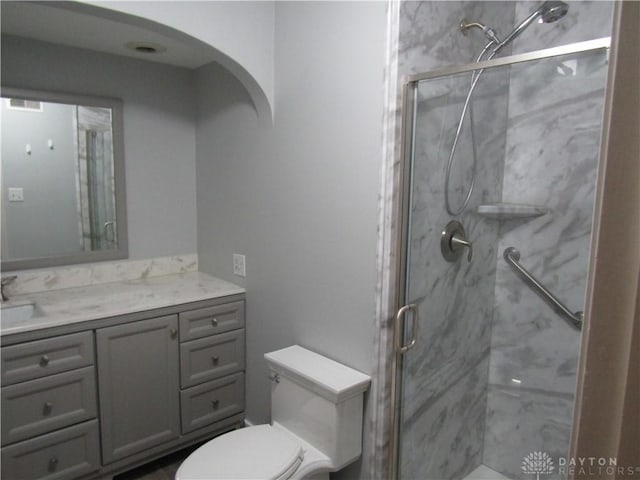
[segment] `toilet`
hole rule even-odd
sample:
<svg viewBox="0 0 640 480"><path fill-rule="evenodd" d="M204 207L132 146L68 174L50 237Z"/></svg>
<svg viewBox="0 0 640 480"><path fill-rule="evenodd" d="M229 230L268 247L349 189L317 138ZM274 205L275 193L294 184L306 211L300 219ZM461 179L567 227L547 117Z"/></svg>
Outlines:
<svg viewBox="0 0 640 480"><path fill-rule="evenodd" d="M195 450L181 465L176 474L175 480L328 480L330 473L341 469L359 458L362 448L363 397L370 384L370 377L360 372L296 345L265 354L271 377L271 424L252 426L230 432L213 439Z"/></svg>

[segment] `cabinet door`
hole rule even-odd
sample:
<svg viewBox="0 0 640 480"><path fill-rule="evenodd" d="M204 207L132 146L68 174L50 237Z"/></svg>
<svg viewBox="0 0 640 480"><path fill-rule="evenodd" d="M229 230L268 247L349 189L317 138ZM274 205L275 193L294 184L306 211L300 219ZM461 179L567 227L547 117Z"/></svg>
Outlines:
<svg viewBox="0 0 640 480"><path fill-rule="evenodd" d="M179 373L178 362L177 315L172 315L100 329L96 331L102 449L104 464L109 463L179 437Z"/></svg>

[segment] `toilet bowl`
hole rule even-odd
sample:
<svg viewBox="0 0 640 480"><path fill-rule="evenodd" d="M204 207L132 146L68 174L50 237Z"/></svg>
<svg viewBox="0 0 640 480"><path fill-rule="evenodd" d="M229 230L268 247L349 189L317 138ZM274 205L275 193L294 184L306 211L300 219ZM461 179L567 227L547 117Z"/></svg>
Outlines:
<svg viewBox="0 0 640 480"><path fill-rule="evenodd" d="M213 439L195 450L181 465L176 474L176 480L328 480L328 472L340 470L360 457L362 445L363 395L370 383L369 376L299 346L293 346L264 355L270 369L271 387L271 409L272 423L239 429Z"/></svg>

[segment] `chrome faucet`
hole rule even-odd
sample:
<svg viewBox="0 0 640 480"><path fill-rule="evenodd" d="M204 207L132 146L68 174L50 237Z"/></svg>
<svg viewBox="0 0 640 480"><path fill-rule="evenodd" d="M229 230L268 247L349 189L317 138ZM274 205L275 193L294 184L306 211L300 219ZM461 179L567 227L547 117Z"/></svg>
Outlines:
<svg viewBox="0 0 640 480"><path fill-rule="evenodd" d="M17 275L10 275L12 276L2 277L0 283L0 290L2 301L6 301L9 299L8 298L5 292L5 287L12 283L17 279Z"/></svg>

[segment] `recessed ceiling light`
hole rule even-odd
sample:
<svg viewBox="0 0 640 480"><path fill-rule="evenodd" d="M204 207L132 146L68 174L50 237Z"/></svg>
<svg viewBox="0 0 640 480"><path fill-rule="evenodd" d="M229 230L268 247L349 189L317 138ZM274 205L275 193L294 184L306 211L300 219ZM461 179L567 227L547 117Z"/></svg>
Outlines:
<svg viewBox="0 0 640 480"><path fill-rule="evenodd" d="M128 42L124 45L129 49L134 50L134 51L146 54L153 54L165 52L167 48L159 44L154 43L150 42L143 42L131 41L133 42Z"/></svg>

